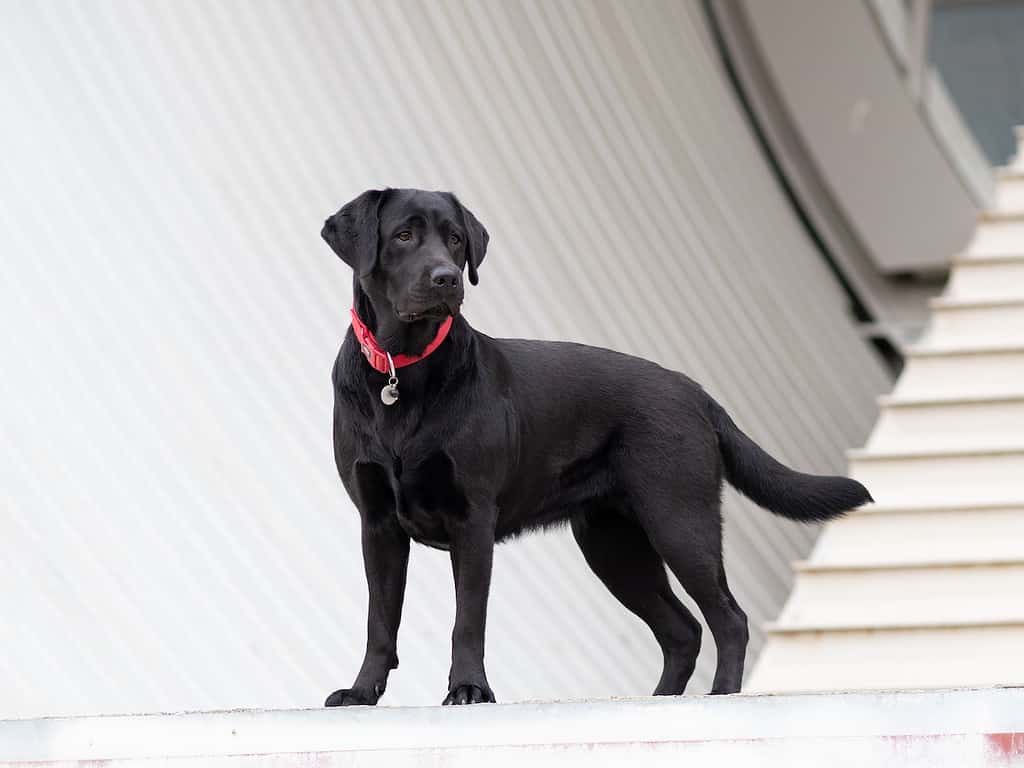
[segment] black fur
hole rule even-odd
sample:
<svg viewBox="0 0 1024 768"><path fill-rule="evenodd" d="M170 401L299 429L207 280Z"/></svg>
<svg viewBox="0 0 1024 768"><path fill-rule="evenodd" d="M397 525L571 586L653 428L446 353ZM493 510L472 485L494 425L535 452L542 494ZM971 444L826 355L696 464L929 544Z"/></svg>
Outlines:
<svg viewBox="0 0 1024 768"><path fill-rule="evenodd" d="M795 471L776 461L739 429L721 406L709 397L712 422L718 436L726 478L730 484L760 506L778 515L801 522L826 521L873 500L864 485L845 477L812 475Z"/></svg>
<svg viewBox="0 0 1024 768"><path fill-rule="evenodd" d="M664 567L670 568L701 609L719 650L712 693L739 691L747 639L747 619L730 593L722 561L720 495L723 476L760 505L793 520L828 520L871 499L864 487L850 479L800 474L776 462L738 429L723 409L690 378L639 358L579 344L491 338L476 331L458 314L463 297L462 270L475 282L489 242L485 228L452 194L413 190L367 191L325 222L323 237L354 272L354 306L389 353L419 354L431 340L445 315L456 314L449 337L430 357L398 371L400 400L386 407L378 395L387 378L367 365L350 330L334 364L334 444L337 469L362 518L362 548L369 592L366 656L352 686L332 693L326 705L376 704L397 661L397 642L410 540L451 552L457 605L447 703L494 701L484 670L484 631L494 543L528 530L568 521L588 564L615 597L648 624L664 653L664 667L655 694L681 694L693 670L701 639L701 625L670 590Z"/></svg>

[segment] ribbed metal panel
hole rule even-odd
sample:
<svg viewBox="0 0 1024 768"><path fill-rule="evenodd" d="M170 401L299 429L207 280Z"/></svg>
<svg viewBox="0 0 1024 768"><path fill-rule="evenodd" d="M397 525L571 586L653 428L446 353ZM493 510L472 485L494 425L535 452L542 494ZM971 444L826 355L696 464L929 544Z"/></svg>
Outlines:
<svg viewBox="0 0 1024 768"><path fill-rule="evenodd" d="M324 216L368 186L394 185L454 189L490 229L491 249L465 310L472 323L488 333L579 340L641 354L696 377L772 452L806 471L842 471L844 447L860 444L876 416L873 397L889 383L846 314L843 296L787 206L730 93L697 3L166 2L6 3L0 10L0 235L3 241L0 286L0 616L0 715L311 705L352 678L361 657L366 601L355 514L336 478L330 448L330 366L345 327L351 276L317 236ZM487 633L489 674L500 700L647 693L657 680L661 657L642 624L622 610L591 575L565 531L499 549ZM416 548L400 644L402 666L392 676L387 703L435 703L444 692L454 605L447 556ZM775 616L790 587L789 560L805 554L815 533L777 520L727 495L726 561L736 595L752 619L751 655L761 646L760 622ZM692 690L706 690L714 654L707 648Z"/></svg>

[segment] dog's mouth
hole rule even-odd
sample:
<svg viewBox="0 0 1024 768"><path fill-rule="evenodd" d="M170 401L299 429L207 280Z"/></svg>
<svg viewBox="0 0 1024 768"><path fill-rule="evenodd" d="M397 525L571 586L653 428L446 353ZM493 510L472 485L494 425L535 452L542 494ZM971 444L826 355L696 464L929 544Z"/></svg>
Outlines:
<svg viewBox="0 0 1024 768"><path fill-rule="evenodd" d="M425 309L414 311L397 310L397 317L403 322L410 323L422 320L441 320L449 316L458 316L460 308L459 304L450 305L446 303L442 303Z"/></svg>

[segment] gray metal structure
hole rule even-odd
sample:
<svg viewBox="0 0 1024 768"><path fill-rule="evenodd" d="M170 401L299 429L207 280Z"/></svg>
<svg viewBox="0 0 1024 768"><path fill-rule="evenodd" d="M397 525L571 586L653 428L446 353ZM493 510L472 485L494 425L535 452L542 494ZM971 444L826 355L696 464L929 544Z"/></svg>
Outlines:
<svg viewBox="0 0 1024 768"><path fill-rule="evenodd" d="M364 643L365 595L356 516L335 475L330 445L330 366L346 327L351 275L318 238L322 218L365 188L388 185L454 189L489 228L492 248L464 308L473 325L490 334L577 340L638 354L692 375L728 407L738 423L772 453L804 471L842 472L845 448L861 444L876 417L875 398L891 381L850 318L846 297L785 199L725 77L700 4L687 2L267 3L169 1L144 3L7 3L0 10L0 236L0 542L0 716L312 705L353 676ZM643 625L619 606L590 573L565 530L499 548L487 631L489 675L500 700L649 693L660 669L659 652ZM751 658L762 646L761 623L776 616L791 586L789 561L807 553L815 532L775 518L726 493L726 562L734 592L751 617ZM437 703L444 692L454 605L447 556L416 547L389 704ZM708 689L711 647L704 652L691 690Z"/></svg>
<svg viewBox="0 0 1024 768"><path fill-rule="evenodd" d="M920 336L928 317L927 299L939 292L950 255L963 249L981 209L993 204L993 171L972 138L938 74L921 61L920 33L927 24L928 0L913 2L916 20L901 0L870 0L832 4L809 0L780 0L770 3L742 0L708 0L736 83L788 190L827 254L860 302L869 321L864 332L902 351Z"/></svg>

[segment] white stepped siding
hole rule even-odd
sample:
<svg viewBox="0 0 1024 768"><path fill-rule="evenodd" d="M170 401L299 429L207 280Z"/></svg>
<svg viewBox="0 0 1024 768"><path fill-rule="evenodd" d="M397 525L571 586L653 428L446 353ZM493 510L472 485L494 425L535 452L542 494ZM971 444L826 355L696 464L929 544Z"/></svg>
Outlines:
<svg viewBox="0 0 1024 768"><path fill-rule="evenodd" d="M816 544L812 562L851 565L927 564L933 562L1024 561L1024 499L1013 505L976 505L962 508L950 507L870 507L862 514L850 515L827 526Z"/></svg>
<svg viewBox="0 0 1024 768"><path fill-rule="evenodd" d="M943 349L914 349L907 354L905 367L892 394L900 398L965 398L974 399L1004 396L1008 393L1024 394L1024 342L1019 346L968 346Z"/></svg>
<svg viewBox="0 0 1024 768"><path fill-rule="evenodd" d="M1019 187L1023 150L1013 166L999 173L996 210L981 217L969 250L954 260L946 293L932 302L933 322L919 346L912 350L892 396L880 398L881 414L864 450L850 452L850 474L868 485L878 504L827 525L809 560L797 565L797 582L753 674L750 687L756 690L812 690L1024 683L1024 464L1024 198Z"/></svg>
<svg viewBox="0 0 1024 768"><path fill-rule="evenodd" d="M455 190L489 228L492 246L464 309L472 324L493 335L575 340L632 352L693 375L727 406L739 425L783 460L809 472L842 472L844 448L862 443L874 420L874 398L891 384L848 312L843 293L787 202L735 98L697 2L421 2L414 0L147 2L0 2L0 90L8 107L0 121L0 365L0 716L245 707L316 706L355 676L365 643L365 587L356 514L337 479L331 452L331 364L348 322L352 275L318 237L324 218L367 187L403 185ZM487 668L499 700L648 694L660 675L661 655L645 627L621 607L589 571L567 530L498 548L488 617ZM775 518L728 493L725 562L734 593L752 619L751 661L792 584L788 561L806 556L817 531ZM396 670L383 704L437 704L444 696L454 607L447 555L414 548ZM715 658L709 639L690 690L707 692Z"/></svg>
<svg viewBox="0 0 1024 768"><path fill-rule="evenodd" d="M850 475L868 486L877 501L895 504L935 504L1004 503L1020 498L1024 481L1024 448L1018 445L1010 448L986 450L973 449L936 451L880 453L876 450L851 454Z"/></svg>
<svg viewBox="0 0 1024 768"><path fill-rule="evenodd" d="M878 422L867 443L867 449L883 446L895 450L951 450L958 449L1012 448L1020 446L1024 437L1024 395L971 399L938 399L900 400L886 397L881 400L882 409Z"/></svg>
<svg viewBox="0 0 1024 768"><path fill-rule="evenodd" d="M1020 245L1024 240L1024 212L1020 211L993 212L981 218L977 229L968 249L969 254L983 257L1000 256L1021 256Z"/></svg>
<svg viewBox="0 0 1024 768"><path fill-rule="evenodd" d="M945 295L948 299L967 301L992 301L1021 299L1024 292L1024 255L1019 252L1020 245L1016 244L1010 252L1002 255L965 255L953 261L954 268Z"/></svg>
<svg viewBox="0 0 1024 768"><path fill-rule="evenodd" d="M982 300L934 299L931 304L933 311L929 334L931 338L945 339L947 343L965 346L987 343L1009 344L1020 343L1024 336L1024 298L1013 298Z"/></svg>
<svg viewBox="0 0 1024 768"><path fill-rule="evenodd" d="M1002 175L997 188L995 202L996 210L1009 212L1014 211L1024 210L1024 172L1007 172Z"/></svg>
<svg viewBox="0 0 1024 768"><path fill-rule="evenodd" d="M1024 595L1024 559L1001 562L944 562L933 556L928 561L915 564L798 564L796 585L792 596L779 620L781 626L845 627L850 626L897 627L910 625L990 622L1012 620L1024 623L1024 599L1007 605L1006 595L1015 594Z"/></svg>
<svg viewBox="0 0 1024 768"><path fill-rule="evenodd" d="M771 633L748 688L766 691L912 689L964 686L966 680L976 681L970 685L1003 685L1010 681L1024 681L1024 655L1020 652L1024 622L975 625L959 622L944 627L931 625L914 628L882 628L874 626L844 629L794 627Z"/></svg>

